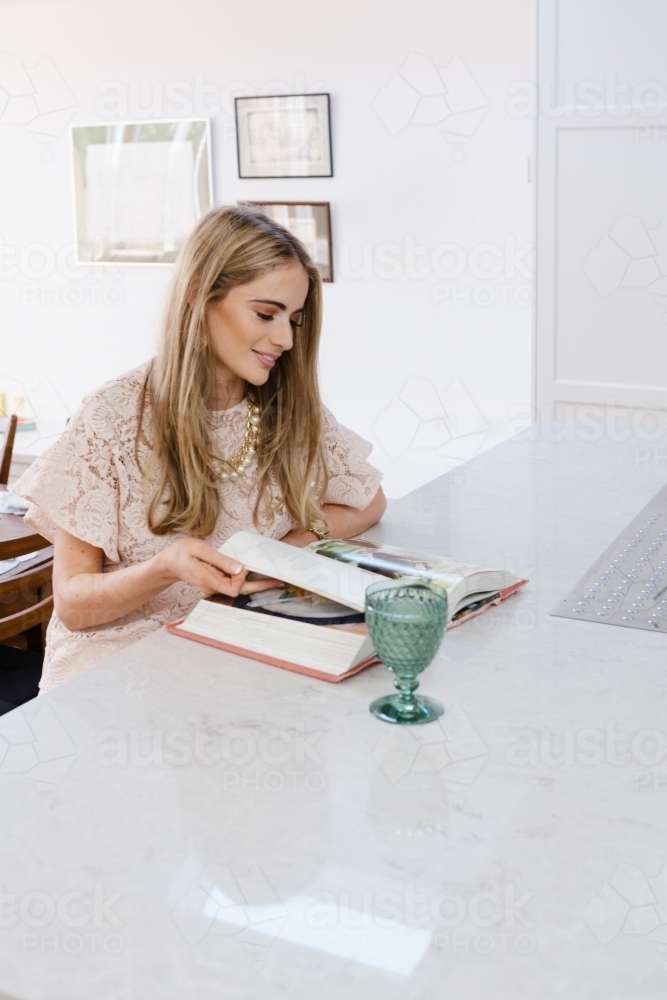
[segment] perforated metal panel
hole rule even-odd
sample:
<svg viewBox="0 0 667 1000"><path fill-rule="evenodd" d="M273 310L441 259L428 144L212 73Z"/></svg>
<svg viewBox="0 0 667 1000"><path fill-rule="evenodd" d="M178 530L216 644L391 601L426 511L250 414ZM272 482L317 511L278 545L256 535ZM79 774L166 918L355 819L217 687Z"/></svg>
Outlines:
<svg viewBox="0 0 667 1000"><path fill-rule="evenodd" d="M667 634L667 486L662 489L627 527L550 614L558 616L655 631L661 630Z"/></svg>

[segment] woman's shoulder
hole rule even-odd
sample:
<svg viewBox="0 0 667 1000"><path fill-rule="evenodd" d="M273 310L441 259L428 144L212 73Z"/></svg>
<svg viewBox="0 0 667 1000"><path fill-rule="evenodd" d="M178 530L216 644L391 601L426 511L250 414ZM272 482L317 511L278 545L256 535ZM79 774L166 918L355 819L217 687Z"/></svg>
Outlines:
<svg viewBox="0 0 667 1000"><path fill-rule="evenodd" d="M135 436L139 420L140 402L150 362L147 362L109 381L85 396L78 411L72 419L67 429L74 434L117 440L131 439Z"/></svg>
<svg viewBox="0 0 667 1000"><path fill-rule="evenodd" d="M90 410L109 408L118 414L126 410L128 414L134 413L144 387L151 362L149 361L105 383L95 390L87 394L82 400L81 409Z"/></svg>
<svg viewBox="0 0 667 1000"><path fill-rule="evenodd" d="M323 417L323 432L326 449L334 450L347 447L357 452L365 459L369 456L373 448L372 444L355 431L339 422L330 409L323 405L322 409Z"/></svg>

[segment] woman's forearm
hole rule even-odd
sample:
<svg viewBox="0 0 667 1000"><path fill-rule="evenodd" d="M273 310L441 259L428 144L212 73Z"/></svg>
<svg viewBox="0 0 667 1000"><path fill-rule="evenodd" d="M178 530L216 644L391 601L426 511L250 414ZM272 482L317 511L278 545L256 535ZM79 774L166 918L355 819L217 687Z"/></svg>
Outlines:
<svg viewBox="0 0 667 1000"><path fill-rule="evenodd" d="M80 630L108 623L136 610L175 582L162 565L159 554L144 562L112 572L84 572L61 578L54 572L54 599L56 612L69 630Z"/></svg>
<svg viewBox="0 0 667 1000"><path fill-rule="evenodd" d="M76 631L112 622L136 610L179 580L205 595L218 592L234 597L241 593L247 594L276 585L277 581L267 580L248 581L246 572L238 561L223 554L206 542L195 538L181 538L171 543L148 560L116 571L103 572L104 554L102 550L58 528L56 532L53 583L55 611L68 629Z"/></svg>
<svg viewBox="0 0 667 1000"><path fill-rule="evenodd" d="M352 507L336 504L323 504L323 514L329 528L331 537L344 538L351 538L366 530L379 521L386 509L386 499L380 489L369 505L362 510Z"/></svg>
<svg viewBox="0 0 667 1000"><path fill-rule="evenodd" d="M387 503L381 487L369 505L362 510L349 506L338 504L322 504L322 512L332 538L351 538L360 534L379 521L384 513ZM317 537L311 532L293 528L282 540L297 546L304 546L312 542Z"/></svg>

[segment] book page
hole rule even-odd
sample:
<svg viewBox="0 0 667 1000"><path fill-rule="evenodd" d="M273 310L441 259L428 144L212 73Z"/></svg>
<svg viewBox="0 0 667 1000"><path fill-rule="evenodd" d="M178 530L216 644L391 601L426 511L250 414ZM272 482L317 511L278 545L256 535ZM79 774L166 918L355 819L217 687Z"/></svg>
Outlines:
<svg viewBox="0 0 667 1000"><path fill-rule="evenodd" d="M220 547L219 551L223 554L236 559L247 569L300 587L360 611L364 612L366 588L372 583L386 579L380 575L353 565L333 560L250 531L242 531L235 534Z"/></svg>
<svg viewBox="0 0 667 1000"><path fill-rule="evenodd" d="M202 600L180 625L182 629L243 649L337 677L373 654L370 638L361 634L284 619L276 619L235 608Z"/></svg>
<svg viewBox="0 0 667 1000"><path fill-rule="evenodd" d="M494 592L505 588L516 582L514 577L506 571L470 564L464 564L450 558L424 555L390 545L374 543L364 539L339 540L327 539L309 544L307 549L325 557L395 579L403 577L414 577L426 580L433 586L443 588L448 594L450 618L463 606L470 596L479 592Z"/></svg>

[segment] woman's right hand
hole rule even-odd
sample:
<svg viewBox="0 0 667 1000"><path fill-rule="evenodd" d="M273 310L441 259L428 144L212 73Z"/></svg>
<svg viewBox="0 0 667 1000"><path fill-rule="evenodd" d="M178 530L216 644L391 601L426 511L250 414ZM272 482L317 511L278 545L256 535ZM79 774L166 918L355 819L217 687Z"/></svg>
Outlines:
<svg viewBox="0 0 667 1000"><path fill-rule="evenodd" d="M167 586L179 581L185 581L206 595L218 593L233 597L243 594L248 594L272 588L280 585L279 581L266 578L247 581L247 572L239 562L222 554L212 546L202 540L189 538L183 538L174 542L153 557L158 572L164 575Z"/></svg>

